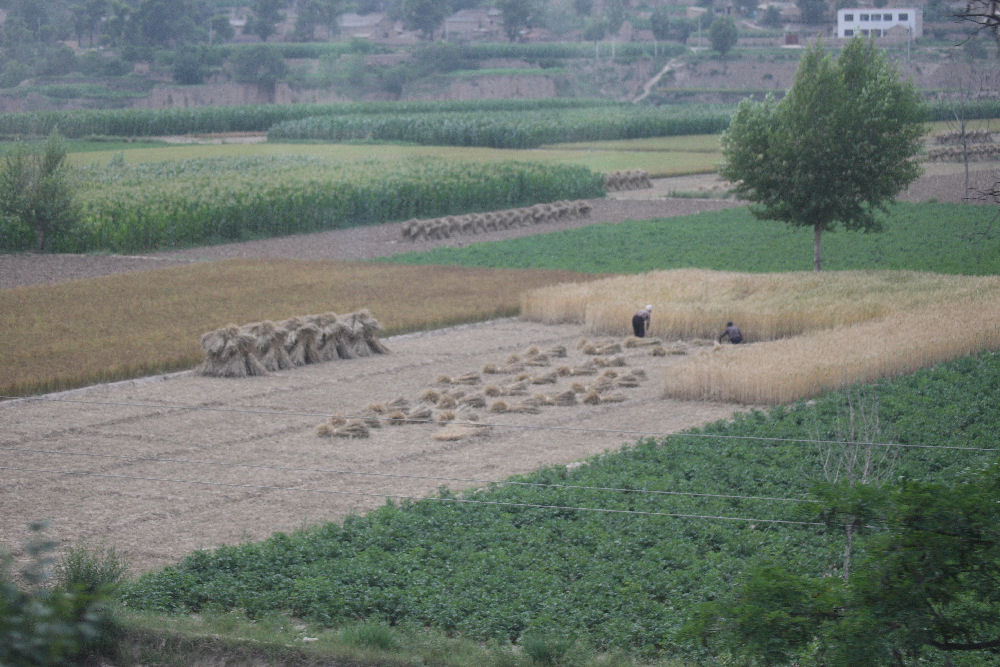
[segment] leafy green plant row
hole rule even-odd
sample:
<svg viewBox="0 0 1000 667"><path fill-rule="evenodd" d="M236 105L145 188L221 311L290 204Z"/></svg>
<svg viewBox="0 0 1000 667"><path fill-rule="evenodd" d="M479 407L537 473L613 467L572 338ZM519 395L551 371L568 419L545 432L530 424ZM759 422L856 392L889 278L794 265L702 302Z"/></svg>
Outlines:
<svg viewBox="0 0 1000 667"><path fill-rule="evenodd" d="M728 126L733 108L709 105L690 105L682 107L645 107L623 106L554 110L438 113L327 115L288 121L275 125L267 134L270 141L300 140L341 141L358 140L404 141L432 145L481 146L518 149L532 148L551 143L607 140L712 133L720 132Z"/></svg>
<svg viewBox="0 0 1000 667"><path fill-rule="evenodd" d="M598 225L500 242L475 244L460 248L440 248L421 253L406 253L381 260L415 264L440 264L485 267L567 269L596 273L639 273L651 270L678 268L698 268L752 272L809 271L812 267L813 232L808 229L793 229L784 223L754 219L747 208L742 207L664 220L630 221L614 225ZM835 270L867 269L931 271L941 273L984 275L1000 273L1000 234L995 207L929 203L897 203L891 206L881 234L838 230L823 236L824 268Z"/></svg>
<svg viewBox="0 0 1000 667"><path fill-rule="evenodd" d="M893 426L880 441L902 444L994 448L1000 398L993 389L1000 380L1000 354L970 357L870 387L833 393L809 403L753 412L666 439L645 439L616 453L598 456L571 471L558 466L512 480L530 485L497 484L456 497L444 489L437 498L383 508L368 515L272 538L262 542L193 553L178 565L141 577L122 596L128 607L180 614L204 611L244 611L252 618L278 611L331 627L363 621L431 628L480 640L521 641L532 635L583 641L598 649L621 649L640 654L711 660L710 650L680 632L701 602L725 598L744 573L758 565L781 562L788 570L819 575L839 568L844 546L843 533L807 524L817 510L809 501L814 484L823 479L824 453L814 441L843 439L847 415L861 397L877 409L881 424ZM948 483L996 459L991 452L909 448L892 449L892 477ZM868 534L854 536L855 559L863 558ZM619 511L614 514L570 508L595 508ZM684 496L675 492L718 496Z"/></svg>
<svg viewBox="0 0 1000 667"><path fill-rule="evenodd" d="M395 164L376 161L340 162L299 156L207 159L133 165L117 164L81 170L78 176L82 210L81 221L58 238L51 239L50 249L66 252L112 251L126 252L292 234L401 220L517 207L565 199L593 198L603 195L602 176L581 167L508 162L488 165L449 162L439 159L418 159ZM0 220L0 245L9 250L25 249L7 244L30 243L31 231L17 228L11 220Z"/></svg>
<svg viewBox="0 0 1000 667"><path fill-rule="evenodd" d="M114 109L8 113L0 115L0 135L45 136L56 128L63 137L74 138L89 136L154 136L206 132L263 132L279 122L319 115L418 113L432 114L455 111L475 111L490 112L530 109L566 109L612 105L603 101L553 98L536 100L496 100L339 103L331 104L254 105L158 109Z"/></svg>

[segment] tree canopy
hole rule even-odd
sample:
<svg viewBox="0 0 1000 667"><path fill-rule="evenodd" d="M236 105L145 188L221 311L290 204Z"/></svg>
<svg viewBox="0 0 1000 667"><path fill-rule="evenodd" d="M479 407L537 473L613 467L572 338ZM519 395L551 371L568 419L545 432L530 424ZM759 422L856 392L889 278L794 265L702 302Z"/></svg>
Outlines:
<svg viewBox="0 0 1000 667"><path fill-rule="evenodd" d="M736 44L738 40L738 29L735 22L732 18L727 17L714 20L711 25L709 32L710 42L714 50L718 52L721 56L725 57L728 53Z"/></svg>
<svg viewBox="0 0 1000 667"><path fill-rule="evenodd" d="M754 203L750 208L757 218L783 221L795 226L810 226L814 232L814 271L822 270L821 233L841 225L850 230L876 231L881 228L878 215L895 196L921 173L915 158L922 144L924 111L913 83L901 81L898 72L870 41L857 38L847 43L835 61L818 41L808 48L800 63L792 88L780 102L770 96L762 102L741 101L722 140L724 164L719 173L734 183L738 195Z"/></svg>
<svg viewBox="0 0 1000 667"><path fill-rule="evenodd" d="M845 498L853 494L867 509L867 518L878 531L870 538L865 558L845 582L836 577L793 573L772 565L755 568L727 601L705 604L688 630L722 642L737 655L764 660L768 664L785 664L807 656L821 664L863 666L917 663L940 664L944 654L984 657L1000 647L1000 506L997 501L1000 467L995 462L956 485L908 480L875 493L868 487L844 488ZM819 511L830 524L843 520L842 514Z"/></svg>

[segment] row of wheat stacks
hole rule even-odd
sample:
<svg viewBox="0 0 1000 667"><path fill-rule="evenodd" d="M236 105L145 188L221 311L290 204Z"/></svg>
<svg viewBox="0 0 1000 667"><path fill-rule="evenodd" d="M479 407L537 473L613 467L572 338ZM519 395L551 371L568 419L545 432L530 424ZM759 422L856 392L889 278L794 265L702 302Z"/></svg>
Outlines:
<svg viewBox="0 0 1000 667"><path fill-rule="evenodd" d="M201 338L201 345L205 353L205 359L198 369L199 374L217 377L243 377L260 375L301 365L387 353L388 349L378 340L377 333L383 328L366 308L343 316L332 312L291 318L280 322L265 321L238 326L233 324L204 334Z"/></svg>
<svg viewBox="0 0 1000 667"><path fill-rule="evenodd" d="M560 365L550 370L539 370L552 365L554 359L567 357L567 349L560 345L544 351L533 346L521 354L510 355L503 364L487 363L480 372L470 372L457 376L438 375L433 385L419 394L418 405L411 407L411 401L402 396L386 404L370 404L359 415L352 417L335 415L316 428L320 437L367 438L373 428L411 424L437 424L443 426L433 437L438 440L458 440L485 432L490 426L479 422L478 408L494 414L538 414L546 407L618 403L626 400L626 396L616 390L636 388L647 378L643 369L628 369L621 344L613 341L582 341L577 345L581 352L593 357L580 365ZM649 346L663 350L658 339L630 339L625 340L625 347ZM560 390L554 388L564 378L572 384ZM544 386L554 387L551 392L534 391ZM581 381L587 376L595 376L592 381Z"/></svg>
<svg viewBox="0 0 1000 667"><path fill-rule="evenodd" d="M604 188L606 192L646 189L652 188L652 183L650 175L645 170L638 169L634 170L616 171L604 174Z"/></svg>
<svg viewBox="0 0 1000 667"><path fill-rule="evenodd" d="M591 205L584 200L562 201L494 212L478 213L429 219L412 219L405 222L402 227L402 235L404 239L411 240L449 238L454 235L483 233L567 219L586 217L591 212Z"/></svg>
<svg viewBox="0 0 1000 667"><path fill-rule="evenodd" d="M960 161L966 159L988 161L1000 159L1000 145L993 142L992 132L988 130L980 130L978 131L952 132L934 136L935 142L943 147L928 149L927 159L933 161Z"/></svg>

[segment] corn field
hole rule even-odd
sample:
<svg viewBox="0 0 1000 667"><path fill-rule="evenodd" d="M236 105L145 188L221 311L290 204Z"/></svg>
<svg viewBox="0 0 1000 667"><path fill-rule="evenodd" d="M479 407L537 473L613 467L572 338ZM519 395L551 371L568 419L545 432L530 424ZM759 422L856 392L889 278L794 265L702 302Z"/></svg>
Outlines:
<svg viewBox="0 0 1000 667"><path fill-rule="evenodd" d="M322 141L353 141L358 140L399 141L430 145L477 146L512 149L535 148L545 144L628 139L648 137L717 133L729 126L731 107L708 105L687 107L647 107L621 106L574 109L543 109L528 111L465 112L328 115L285 121L274 126L268 133L269 141L307 140Z"/></svg>
<svg viewBox="0 0 1000 667"><path fill-rule="evenodd" d="M612 106L612 102L572 99L381 102L322 104L260 105L156 109L114 109L8 113L0 115L0 136L46 136L56 128L66 138L101 136L138 137L221 132L264 132L277 123L320 115L395 114L462 112L485 112L545 109L567 109Z"/></svg>
<svg viewBox="0 0 1000 667"><path fill-rule="evenodd" d="M342 162L296 156L203 159L134 165L114 164L80 170L78 185L83 212L80 224L60 239L53 239L53 247L62 252L112 251L126 252L284 235L394 221L516 207L568 199L594 198L602 195L602 176L581 167L509 162L488 165L458 164L431 158L394 163L379 161Z"/></svg>

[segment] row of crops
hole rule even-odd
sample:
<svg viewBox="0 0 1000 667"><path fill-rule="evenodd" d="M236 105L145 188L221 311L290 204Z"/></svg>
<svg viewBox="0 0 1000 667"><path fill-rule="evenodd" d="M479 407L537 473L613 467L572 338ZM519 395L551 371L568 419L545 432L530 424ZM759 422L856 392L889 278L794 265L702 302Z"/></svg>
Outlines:
<svg viewBox="0 0 1000 667"><path fill-rule="evenodd" d="M542 109L574 109L616 105L610 102L563 98L528 100L502 99L498 100L385 102L369 102L322 104L256 105L154 109L115 109L9 113L0 115L0 136L45 136L56 129L63 137L112 136L136 137L219 132L265 132L279 122L322 115L396 114L466 112L528 111Z"/></svg>
<svg viewBox="0 0 1000 667"><path fill-rule="evenodd" d="M399 141L431 145L479 146L512 149L534 148L544 144L717 133L728 127L732 110L730 106L692 105L680 107L648 107L621 105L573 109L546 109L484 113L476 112L328 115L281 122L268 132L269 141L309 140L316 141L351 141L358 140Z"/></svg>
<svg viewBox="0 0 1000 667"><path fill-rule="evenodd" d="M80 170L77 175L82 211L79 223L50 241L53 250L64 252L114 251L126 252L285 235L423 217L430 217L526 206L541 202L598 197L603 194L602 176L581 167L509 162L488 165L463 163L427 158L398 163L375 161L343 162L297 156L263 156L255 157L202 159L134 165L117 163ZM31 230L7 230L0 242L3 249L18 250L31 246Z"/></svg>
<svg viewBox="0 0 1000 667"><path fill-rule="evenodd" d="M823 478L823 450L798 438L840 439L846 411L860 395L847 390L819 398L811 404L751 413L662 441L646 440L620 452L603 455L570 472L560 466L516 479L529 484L499 485L469 494L465 499L492 504L454 503L449 495L397 508L385 507L366 516L274 537L264 542L196 552L177 565L145 576L124 593L129 607L183 614L208 610L243 611L254 618L281 610L325 627L362 620L436 629L473 638L515 641L529 634L582 640L599 649L617 649L647 655L665 655L713 664L712 651L681 632L703 602L727 598L749 568L762 563L779 563L790 570L817 576L838 571L845 541L841 531L771 521L812 520L817 510L809 502L812 485ZM881 423L894 425L890 441L917 446L891 450L892 477L948 483L995 459L989 451L925 449L919 445L993 449L1000 406L992 389L1000 379L1000 355L985 353L868 388ZM867 534L854 536L855 562L863 562ZM577 511L576 507L605 508L619 513ZM718 521L714 515L748 520Z"/></svg>

